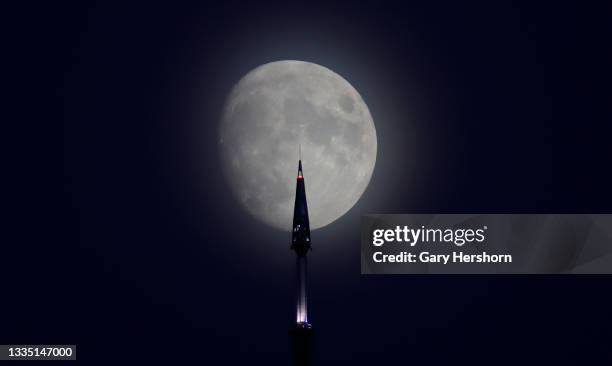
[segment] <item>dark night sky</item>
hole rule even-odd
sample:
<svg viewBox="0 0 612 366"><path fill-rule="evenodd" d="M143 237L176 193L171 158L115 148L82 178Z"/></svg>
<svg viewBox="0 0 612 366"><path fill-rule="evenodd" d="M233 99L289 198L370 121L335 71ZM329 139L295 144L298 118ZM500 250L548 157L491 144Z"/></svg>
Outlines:
<svg viewBox="0 0 612 366"><path fill-rule="evenodd" d="M257 65L280 59L297 59L318 63L343 75L362 94L375 120L379 147L376 168L369 188L351 212L332 225L314 232L310 279L311 318L315 327L314 364L492 364L603 364L612 358L612 305L610 276L361 276L359 265L359 216L368 213L469 212L611 213L612 205L610 164L612 127L610 75L611 9L576 3L487 2L466 4L427 1L393 5L295 2L125 4L87 3L26 9L21 23L10 34L24 67L16 116L7 145L11 183L0 273L4 281L0 344L78 344L80 363L107 365L120 359L133 364L228 364L247 363L289 364L289 330L293 309L293 254L288 251L290 235L262 226L238 208L222 176L217 148L217 123L225 96L238 79Z"/></svg>

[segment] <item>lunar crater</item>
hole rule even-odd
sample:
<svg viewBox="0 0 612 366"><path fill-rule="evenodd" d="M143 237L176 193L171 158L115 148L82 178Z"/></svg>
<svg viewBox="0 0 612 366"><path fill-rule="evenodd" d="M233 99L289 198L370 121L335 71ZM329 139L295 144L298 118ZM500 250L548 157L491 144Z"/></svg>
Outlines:
<svg viewBox="0 0 612 366"><path fill-rule="evenodd" d="M348 113L352 113L354 110L354 102L352 98L350 96L346 95L342 95L339 99L338 103L344 112Z"/></svg>

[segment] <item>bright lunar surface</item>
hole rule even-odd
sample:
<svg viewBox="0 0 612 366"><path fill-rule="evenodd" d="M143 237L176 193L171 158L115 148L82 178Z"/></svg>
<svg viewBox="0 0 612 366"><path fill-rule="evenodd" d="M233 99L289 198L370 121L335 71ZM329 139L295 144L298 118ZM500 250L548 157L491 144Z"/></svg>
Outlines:
<svg viewBox="0 0 612 366"><path fill-rule="evenodd" d="M373 120L365 103L357 91L343 78L329 69L313 63L297 61L279 61L262 65L249 72L235 85L226 101L220 126L220 147L224 169L236 198L245 209L256 218L278 229L291 231L298 162L298 150L300 145L311 229L324 227L344 215L359 199L367 187L375 165L377 150L377 139Z"/></svg>

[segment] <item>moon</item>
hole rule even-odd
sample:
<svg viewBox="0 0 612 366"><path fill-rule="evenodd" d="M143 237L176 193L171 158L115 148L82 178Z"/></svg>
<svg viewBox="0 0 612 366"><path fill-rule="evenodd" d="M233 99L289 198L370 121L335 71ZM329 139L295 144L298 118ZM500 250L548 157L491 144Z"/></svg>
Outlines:
<svg viewBox="0 0 612 366"><path fill-rule="evenodd" d="M219 130L219 143L222 165L234 195L242 207L258 220L280 230L291 230L300 145L311 229L321 228L340 218L356 204L368 186L375 166L377 150L377 138L373 119L365 102L355 88L341 76L329 69L314 63L290 60L284 60L261 65L246 74L232 89L225 102Z"/></svg>

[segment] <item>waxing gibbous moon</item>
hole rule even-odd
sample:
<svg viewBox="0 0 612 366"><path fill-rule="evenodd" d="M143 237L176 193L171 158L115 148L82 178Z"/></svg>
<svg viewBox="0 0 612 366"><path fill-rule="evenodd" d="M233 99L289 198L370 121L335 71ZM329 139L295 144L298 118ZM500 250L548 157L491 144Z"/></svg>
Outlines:
<svg viewBox="0 0 612 366"><path fill-rule="evenodd" d="M348 81L329 69L313 63L298 61L278 61L262 65L249 72L234 86L226 100L220 125L219 145L224 169L232 190L241 206L256 218L278 229L290 231L292 223L299 149L300 144L311 229L321 228L335 221L353 207L367 188L376 162L377 146L376 132L372 117L362 97Z"/></svg>

